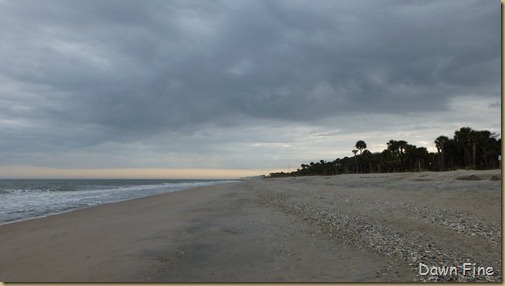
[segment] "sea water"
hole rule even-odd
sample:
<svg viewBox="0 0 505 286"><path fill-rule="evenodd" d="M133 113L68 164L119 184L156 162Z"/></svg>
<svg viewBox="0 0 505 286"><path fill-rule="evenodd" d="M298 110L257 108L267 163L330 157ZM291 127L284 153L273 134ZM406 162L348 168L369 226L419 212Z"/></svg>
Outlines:
<svg viewBox="0 0 505 286"><path fill-rule="evenodd" d="M30 219L56 214L99 205L149 196L177 191L220 183L233 182L233 180L134 180L124 179L118 180L106 179L94 180L84 179L80 180L32 179L1 179L0 184L0 225Z"/></svg>

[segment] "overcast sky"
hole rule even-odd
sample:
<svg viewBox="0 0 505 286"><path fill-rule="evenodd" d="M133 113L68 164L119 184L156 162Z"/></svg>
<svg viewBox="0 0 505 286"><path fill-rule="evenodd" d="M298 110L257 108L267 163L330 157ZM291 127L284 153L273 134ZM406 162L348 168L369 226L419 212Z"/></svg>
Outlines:
<svg viewBox="0 0 505 286"><path fill-rule="evenodd" d="M175 171L198 169L196 177L230 177L299 168L300 164L351 156L356 141L364 140L372 152L382 151L390 139L401 140L436 152L433 140L440 135L453 136L455 130L465 126L501 133L500 1L439 0L435 1L334 0L200 1L71 1L0 0L0 177L66 176L72 169L74 177L94 170L112 176L135 176L136 169L138 176L150 177L146 170L158 170L157 176L190 176Z"/></svg>

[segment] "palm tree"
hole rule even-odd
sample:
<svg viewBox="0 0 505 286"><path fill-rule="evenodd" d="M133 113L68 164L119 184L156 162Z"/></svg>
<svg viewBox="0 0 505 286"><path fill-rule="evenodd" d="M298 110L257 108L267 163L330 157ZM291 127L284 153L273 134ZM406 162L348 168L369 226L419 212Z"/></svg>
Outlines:
<svg viewBox="0 0 505 286"><path fill-rule="evenodd" d="M436 145L437 151L440 155L440 171L443 171L444 169L444 152L445 154L444 147L445 143L450 139L446 136L440 136L436 138L434 142Z"/></svg>
<svg viewBox="0 0 505 286"><path fill-rule="evenodd" d="M454 169L455 165L458 166L463 167L457 162L460 161L461 156L460 147L459 147L457 142L453 139L449 139L444 144L444 162L447 162L450 169Z"/></svg>
<svg viewBox="0 0 505 286"><path fill-rule="evenodd" d="M475 169L476 169L477 163L476 165L476 160L477 146L483 143L485 135L482 132L482 131L471 130L469 134L469 139L471 143L472 149L472 168Z"/></svg>
<svg viewBox="0 0 505 286"><path fill-rule="evenodd" d="M405 149L408 144L407 145L407 141L401 140L398 141L398 145L400 152L400 154L404 155L403 154Z"/></svg>
<svg viewBox="0 0 505 286"><path fill-rule="evenodd" d="M487 169L491 168L500 167L494 163L498 162L499 163L498 159L498 155L502 154L501 153L501 139L498 140L495 138L497 135L493 133L490 133L488 137L484 142L481 148L482 152L482 160L484 161L484 165Z"/></svg>
<svg viewBox="0 0 505 286"><path fill-rule="evenodd" d="M424 147L418 147L414 145L407 144L405 147L405 156L408 158L409 162L409 167L412 171L416 170L420 172L422 171L422 165L424 165L424 161L428 156L428 152L426 148Z"/></svg>
<svg viewBox="0 0 505 286"><path fill-rule="evenodd" d="M373 173L372 163L373 159L373 154L368 150L364 150L362 156L361 154L362 162L362 166L363 166L365 170L362 171L365 173ZM366 170L367 166L368 164L368 170Z"/></svg>
<svg viewBox="0 0 505 286"><path fill-rule="evenodd" d="M367 147L366 143L362 140L358 140L360 141L357 141L355 147L360 151L360 155L362 154L363 150L367 148Z"/></svg>
<svg viewBox="0 0 505 286"><path fill-rule="evenodd" d="M320 162L318 163L320 166L320 170L319 175L321 175L325 176L326 174L326 164L324 160L320 160Z"/></svg>
<svg viewBox="0 0 505 286"><path fill-rule="evenodd" d="M358 171L358 166L356 154L357 154L358 150L354 149L353 148L352 152L354 155L356 166L355 173L358 173L359 169Z"/></svg>
<svg viewBox="0 0 505 286"><path fill-rule="evenodd" d="M384 165L384 171L387 172L394 172L396 171L396 167L398 164L398 158L397 154L393 151L389 149L384 149L380 155L380 156Z"/></svg>
<svg viewBox="0 0 505 286"><path fill-rule="evenodd" d="M399 153L399 144L397 140L390 139L388 143L387 141L387 150L388 150L398 155Z"/></svg>
<svg viewBox="0 0 505 286"><path fill-rule="evenodd" d="M309 166L305 164L301 164L301 168L302 168L300 172L302 176L303 175L307 175L307 169Z"/></svg>
<svg viewBox="0 0 505 286"><path fill-rule="evenodd" d="M472 130L470 127L463 127L459 130L455 131L454 138L459 147L463 149L464 157L464 163L465 167L469 167L470 163L470 150L471 137L470 132L471 134Z"/></svg>
<svg viewBox="0 0 505 286"><path fill-rule="evenodd" d="M403 170L404 161L403 163L404 152L407 145L408 145L406 141L402 140L395 140L391 139L387 144L388 148L387 149L391 151L398 156L398 157L400 161L400 168L402 172Z"/></svg>

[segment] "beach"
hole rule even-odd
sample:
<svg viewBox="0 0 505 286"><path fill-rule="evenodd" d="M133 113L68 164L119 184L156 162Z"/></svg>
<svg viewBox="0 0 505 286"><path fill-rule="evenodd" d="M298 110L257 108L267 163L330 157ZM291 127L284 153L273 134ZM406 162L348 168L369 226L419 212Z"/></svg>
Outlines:
<svg viewBox="0 0 505 286"><path fill-rule="evenodd" d="M0 226L0 281L9 282L400 282L423 281L501 281L501 170L479 171L431 172L318 176L252 180L208 186L94 207L57 215ZM433 268L456 267L446 274L431 275ZM482 274L477 267L491 268L493 273ZM470 270L462 272L467 265Z"/></svg>

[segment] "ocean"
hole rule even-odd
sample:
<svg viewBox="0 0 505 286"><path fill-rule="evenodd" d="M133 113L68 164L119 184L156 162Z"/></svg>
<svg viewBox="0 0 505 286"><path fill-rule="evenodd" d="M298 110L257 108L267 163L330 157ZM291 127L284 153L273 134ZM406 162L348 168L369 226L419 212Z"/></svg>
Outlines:
<svg viewBox="0 0 505 286"><path fill-rule="evenodd" d="M84 179L66 180L50 179L0 179L0 225L57 214L79 209L138 198L188 189L197 187L229 182L233 182L236 180L180 180L170 179L166 180L138 179L100 179L96 180Z"/></svg>

